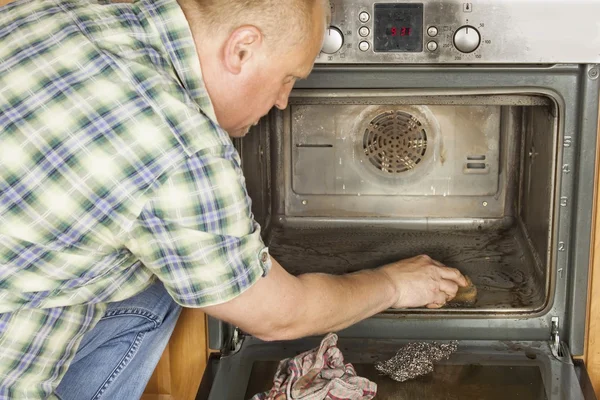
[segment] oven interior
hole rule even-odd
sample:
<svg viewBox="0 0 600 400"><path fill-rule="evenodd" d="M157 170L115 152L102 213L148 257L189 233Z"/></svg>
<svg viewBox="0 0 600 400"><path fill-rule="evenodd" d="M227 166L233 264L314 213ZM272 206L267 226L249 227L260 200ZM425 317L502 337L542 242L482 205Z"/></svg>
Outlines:
<svg viewBox="0 0 600 400"><path fill-rule="evenodd" d="M540 313L551 303L553 228L556 180L557 138L559 126L559 110L556 102L548 96L532 94L495 94L491 95L445 94L423 96L401 93L358 91L320 93L300 90L293 93L287 109L273 111L243 139L237 141L255 218L262 226L264 240L274 258L291 273L322 272L340 274L381 265L420 254L426 254L469 275L479 290L475 305L456 305L438 310L419 309L387 311L388 316L415 314L434 316L444 313L472 314L487 318L492 313L530 315Z"/></svg>

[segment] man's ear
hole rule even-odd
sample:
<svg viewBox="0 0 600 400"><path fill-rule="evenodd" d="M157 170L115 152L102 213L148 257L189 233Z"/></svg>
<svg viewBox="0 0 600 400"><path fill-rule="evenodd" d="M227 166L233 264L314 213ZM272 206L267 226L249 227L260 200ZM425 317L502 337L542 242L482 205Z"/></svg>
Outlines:
<svg viewBox="0 0 600 400"><path fill-rule="evenodd" d="M244 64L253 58L256 54L263 44L263 36L261 31L255 26L248 25L237 28L233 31L225 42L223 50L223 55L224 67L231 73L236 75L240 73Z"/></svg>

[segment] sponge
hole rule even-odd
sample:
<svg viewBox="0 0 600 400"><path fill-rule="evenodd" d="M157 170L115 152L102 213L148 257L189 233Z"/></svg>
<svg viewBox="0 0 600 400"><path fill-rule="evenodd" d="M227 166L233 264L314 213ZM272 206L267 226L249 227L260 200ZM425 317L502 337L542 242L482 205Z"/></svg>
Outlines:
<svg viewBox="0 0 600 400"><path fill-rule="evenodd" d="M451 301L450 299L449 305L458 306L471 306L475 304L477 300L477 289L469 277L465 275L468 285L465 287L459 287L458 291L455 297Z"/></svg>

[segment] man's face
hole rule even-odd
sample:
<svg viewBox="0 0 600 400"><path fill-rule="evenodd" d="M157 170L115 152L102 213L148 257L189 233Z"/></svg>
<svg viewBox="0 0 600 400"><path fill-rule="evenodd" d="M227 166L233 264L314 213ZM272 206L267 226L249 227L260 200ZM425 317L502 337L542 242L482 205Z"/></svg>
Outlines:
<svg viewBox="0 0 600 400"><path fill-rule="evenodd" d="M267 114L274 106L280 109L286 109L290 93L296 81L307 77L311 70L318 51L311 49L300 49L299 47L294 51L283 54L273 53L272 59L266 61L264 68L257 70L254 79L250 79L247 85L240 87L236 100L226 118L231 127L228 130L231 136L237 137L244 136L252 126L257 124L260 118Z"/></svg>
<svg viewBox="0 0 600 400"><path fill-rule="evenodd" d="M312 69L315 60L321 49L325 26L325 17L321 6L317 5L313 15L312 31L307 40L292 47L277 49L267 49L268 44L264 42L262 51L254 53L251 62L246 63L240 74L234 78L235 82L231 81L228 86L229 93L225 93L218 99L213 100L218 121L221 126L233 137L243 137L252 126L257 124L260 118L267 114L274 106L280 109L286 108L289 95L296 80L306 78Z"/></svg>

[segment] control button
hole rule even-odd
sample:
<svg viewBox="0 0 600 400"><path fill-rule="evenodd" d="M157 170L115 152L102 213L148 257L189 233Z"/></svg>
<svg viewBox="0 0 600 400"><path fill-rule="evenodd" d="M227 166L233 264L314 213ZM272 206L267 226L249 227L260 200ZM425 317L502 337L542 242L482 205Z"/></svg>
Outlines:
<svg viewBox="0 0 600 400"><path fill-rule="evenodd" d="M364 12L360 12L359 16L359 20L363 23L365 23L370 20L370 16L368 12L362 11Z"/></svg>
<svg viewBox="0 0 600 400"><path fill-rule="evenodd" d="M365 41L361 41L359 44L359 49L364 52L365 51L369 50L370 46L369 42Z"/></svg>
<svg viewBox="0 0 600 400"><path fill-rule="evenodd" d="M432 26L428 28L427 33L430 37L433 37L437 36L438 32L438 31L437 27L433 26Z"/></svg>
<svg viewBox="0 0 600 400"><path fill-rule="evenodd" d="M427 49L432 52L437 50L438 46L437 42L433 41L429 41L427 44Z"/></svg>
<svg viewBox="0 0 600 400"><path fill-rule="evenodd" d="M325 33L325 36L323 46L321 50L323 53L330 54L334 54L342 48L344 42L344 38L342 33L339 29L334 27L329 27Z"/></svg>
<svg viewBox="0 0 600 400"><path fill-rule="evenodd" d="M363 37L365 37L369 35L370 33L370 31L368 27L364 26L359 29L359 35Z"/></svg>
<svg viewBox="0 0 600 400"><path fill-rule="evenodd" d="M470 26L463 26L456 31L454 37L454 44L457 49L463 53L470 53L476 50L479 46L481 38L479 33L474 27Z"/></svg>

